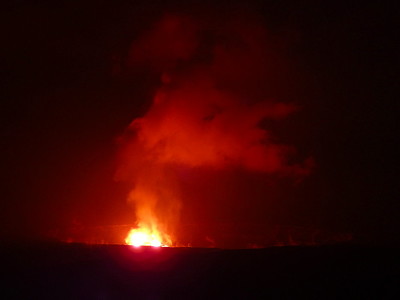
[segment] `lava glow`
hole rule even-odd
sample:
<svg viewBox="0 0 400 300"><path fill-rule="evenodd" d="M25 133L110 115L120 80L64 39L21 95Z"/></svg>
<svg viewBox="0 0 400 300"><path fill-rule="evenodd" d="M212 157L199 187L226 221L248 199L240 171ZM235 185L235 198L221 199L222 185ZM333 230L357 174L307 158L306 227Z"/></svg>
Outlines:
<svg viewBox="0 0 400 300"><path fill-rule="evenodd" d="M167 247L169 246L163 244L159 233L155 231L150 231L152 230L141 228L137 228L139 229L131 229L127 236L125 240L126 244L131 245L137 247L142 246L163 247Z"/></svg>

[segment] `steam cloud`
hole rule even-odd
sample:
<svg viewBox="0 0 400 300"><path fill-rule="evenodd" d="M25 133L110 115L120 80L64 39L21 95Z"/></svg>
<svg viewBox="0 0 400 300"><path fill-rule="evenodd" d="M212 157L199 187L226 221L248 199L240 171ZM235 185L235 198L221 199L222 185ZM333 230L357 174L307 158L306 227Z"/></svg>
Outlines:
<svg viewBox="0 0 400 300"><path fill-rule="evenodd" d="M295 148L274 142L271 132L259 125L265 119L283 119L295 111L298 107L289 103L281 103L267 97L268 82L264 82L269 63L268 56L269 51L266 30L256 22L248 19L204 23L185 16L167 15L146 34L132 44L130 63L135 67L147 67L160 74L161 85L154 97L152 105L147 113L143 117L133 120L122 137L121 164L117 173L118 179L131 181L134 186L128 199L135 204L138 224L165 232L173 232L173 227L177 224L181 207L178 169L181 165L187 168L210 168L215 169L238 168L250 171L289 176L301 177L310 173L310 163L290 164L289 159L294 153Z"/></svg>

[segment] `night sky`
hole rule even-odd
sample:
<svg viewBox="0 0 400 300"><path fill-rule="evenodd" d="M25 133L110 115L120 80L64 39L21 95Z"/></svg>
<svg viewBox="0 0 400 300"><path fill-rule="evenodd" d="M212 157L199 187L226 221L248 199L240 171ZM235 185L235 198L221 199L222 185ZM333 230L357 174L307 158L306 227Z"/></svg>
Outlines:
<svg viewBox="0 0 400 300"><path fill-rule="evenodd" d="M202 1L186 3L155 1L21 1L2 3L1 90L1 180L2 188L0 236L7 238L33 238L44 237L54 230L78 224L85 226L104 226L132 223L133 210L126 202L127 183L113 181L116 168L117 139L133 119L141 116L147 111L159 81L159 74L148 70L129 67L126 63L130 45L166 12L183 14L216 15L235 10L238 6L226 3L208 4ZM238 200L222 203L232 209L223 214L214 211L223 208L206 201L193 203L191 212L204 222L211 222L212 216L235 222L262 222L293 226L302 226L352 234L356 239L368 242L398 242L399 206L396 195L398 170L396 143L398 133L395 127L395 86L396 31L394 9L378 4L353 5L315 1L300 4L295 1L261 1L250 4L274 37L274 48L283 50L286 68L276 73L272 95L278 99L293 101L302 108L293 117L273 126L273 131L284 141L296 146L301 157L312 156L317 164L313 173L295 185L282 180L269 195L262 178L242 174L235 177L214 176L230 184L241 182ZM254 191L253 209L239 199L247 195L246 185ZM219 194L218 183L209 190ZM265 205L264 198L273 199Z"/></svg>

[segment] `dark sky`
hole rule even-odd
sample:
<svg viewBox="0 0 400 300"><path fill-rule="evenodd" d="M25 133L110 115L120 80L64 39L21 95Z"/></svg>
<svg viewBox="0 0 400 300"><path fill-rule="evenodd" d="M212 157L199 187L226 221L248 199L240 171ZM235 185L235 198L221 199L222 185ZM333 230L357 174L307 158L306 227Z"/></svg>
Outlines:
<svg viewBox="0 0 400 300"><path fill-rule="evenodd" d="M129 224L132 213L126 203L127 186L113 181L115 169L116 138L134 118L145 113L158 82L158 77L147 71L122 69L118 76L114 76L116 61L125 59L130 43L166 11L190 12L210 9L222 12L235 6L223 3L205 6L194 1L189 4L137 1L21 1L2 3L1 89L4 94L1 101L1 179L2 189L0 235L5 236L32 236L43 235L50 230L79 222L85 225ZM302 106L302 110L277 130L280 136L298 147L300 153L309 153L316 159L316 171L299 186L284 194L275 209L277 223L349 232L369 241L395 241L398 232L397 171L395 142L398 134L395 128L395 86L396 31L394 9L381 5L353 5L316 1L300 4L295 1L261 1L253 5L274 35L287 42L286 55L293 68L278 96L292 99Z"/></svg>

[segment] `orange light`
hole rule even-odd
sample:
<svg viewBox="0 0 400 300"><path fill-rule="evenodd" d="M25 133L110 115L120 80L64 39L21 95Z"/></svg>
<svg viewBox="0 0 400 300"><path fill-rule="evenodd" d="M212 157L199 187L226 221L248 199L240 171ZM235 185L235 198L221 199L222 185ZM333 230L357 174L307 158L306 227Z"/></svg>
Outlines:
<svg viewBox="0 0 400 300"><path fill-rule="evenodd" d="M162 243L162 240L159 233L150 230L145 228L140 228L136 229L131 229L126 238L125 241L126 244L131 245L137 247L142 246L163 247L168 247L168 246Z"/></svg>

